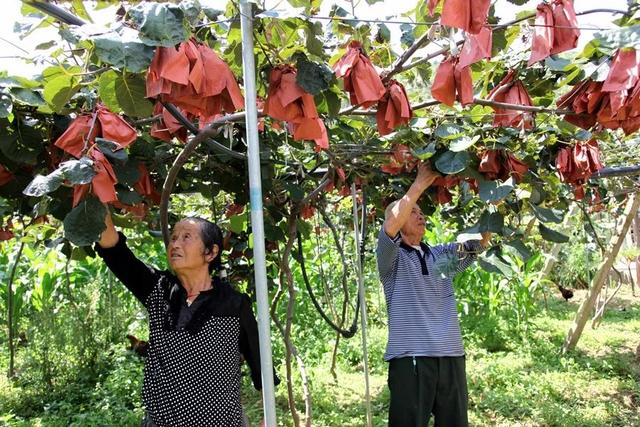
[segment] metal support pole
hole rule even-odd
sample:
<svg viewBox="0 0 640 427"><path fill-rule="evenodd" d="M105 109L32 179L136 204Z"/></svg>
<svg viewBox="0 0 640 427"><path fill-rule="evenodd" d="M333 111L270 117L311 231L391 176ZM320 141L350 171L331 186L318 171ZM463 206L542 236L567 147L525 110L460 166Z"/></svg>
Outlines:
<svg viewBox="0 0 640 427"><path fill-rule="evenodd" d="M276 421L272 355L270 329L270 319L266 273L262 195L257 119L255 67L253 30L253 17L252 6L249 0L240 0L242 42L243 72L245 95L246 125L247 134L251 216L253 243L254 275L255 279L258 314L258 326L261 364L263 405L265 423L266 427L276 427Z"/></svg>
<svg viewBox="0 0 640 427"><path fill-rule="evenodd" d="M363 363L365 382L365 396L367 427L372 427L372 413L370 393L368 358L367 335L367 315L365 294L363 272L363 261L361 257L360 225L358 221L358 213L356 187L354 182L351 187L353 202L354 234L355 238L358 276L358 296L360 299L362 344L363 350ZM363 205L363 210L366 210L366 206ZM367 216L363 215L365 221Z"/></svg>

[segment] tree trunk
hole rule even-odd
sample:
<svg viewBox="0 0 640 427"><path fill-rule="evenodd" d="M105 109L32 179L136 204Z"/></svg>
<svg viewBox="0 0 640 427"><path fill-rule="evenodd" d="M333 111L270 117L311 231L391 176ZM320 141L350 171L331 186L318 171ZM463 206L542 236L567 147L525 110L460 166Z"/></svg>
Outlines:
<svg viewBox="0 0 640 427"><path fill-rule="evenodd" d="M587 321L594 306L609 272L619 252L621 246L640 205L640 197L637 193L632 195L628 202L624 212L623 221L619 228L613 244L610 250L605 255L595 276L592 281L587 297L580 307L577 313L572 326L569 330L565 339L562 350L563 353L574 349L581 335Z"/></svg>
<svg viewBox="0 0 640 427"><path fill-rule="evenodd" d="M19 246L13 266L12 266L8 282L7 293L7 309L8 311L7 316L8 336L9 358L8 378L10 379L14 377L15 373L14 363L15 357L14 336L13 289L13 284L16 272L22 253L24 246L24 242L21 242Z"/></svg>

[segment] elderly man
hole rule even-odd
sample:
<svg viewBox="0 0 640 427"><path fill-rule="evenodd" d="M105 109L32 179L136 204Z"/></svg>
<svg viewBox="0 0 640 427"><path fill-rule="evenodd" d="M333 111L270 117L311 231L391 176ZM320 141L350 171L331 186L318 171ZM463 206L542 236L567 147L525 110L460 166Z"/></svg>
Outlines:
<svg viewBox="0 0 640 427"><path fill-rule="evenodd" d="M482 240L470 241L463 244L444 244L431 247L422 242L425 230L425 217L416 203L422 194L439 175L423 163L419 165L416 179L404 196L386 208L384 227L379 233L377 251L378 270L385 294L389 321L388 340L385 358L389 363L388 383L391 397L389 413L389 425L393 427L426 426L432 413L435 418L435 426L467 426L467 391L464 352L451 276L443 276L435 267L437 260L443 257L458 257L458 262L456 270L460 272L470 265L478 253L489 243L490 233L483 233Z"/></svg>

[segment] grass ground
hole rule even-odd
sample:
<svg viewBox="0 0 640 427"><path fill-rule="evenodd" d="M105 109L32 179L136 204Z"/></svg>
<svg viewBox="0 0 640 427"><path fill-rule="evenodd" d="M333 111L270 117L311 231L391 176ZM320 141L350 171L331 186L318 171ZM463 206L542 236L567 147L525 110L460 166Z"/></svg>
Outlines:
<svg viewBox="0 0 640 427"><path fill-rule="evenodd" d="M586 291L577 291L574 299L567 303L559 298L551 297L548 308L533 319L527 339L510 341L501 351L488 351L484 341L471 335L466 337L468 379L470 396L470 423L474 426L640 426L640 357L637 348L640 344L640 297L634 297L624 288L612 303L598 329L586 328L576 350L568 355L560 355L559 348ZM28 387L9 383L4 376L0 376L0 426L137 426L142 413L139 392L142 363L123 348L116 352L118 368L108 377L101 379L93 389L69 390L55 396L38 392ZM346 342L342 349L336 382L329 372L329 354L316 366L307 366L313 401L312 425L321 427L365 425L364 384L361 365L357 362L361 342L357 337ZM381 357L386 338L385 327L372 327L369 331L372 406L375 426L385 426L389 398L386 386L386 366ZM246 380L244 400L247 413L255 425L261 416L260 394L250 388ZM277 405L279 425L292 425L287 406L286 387L283 382L277 389ZM297 410L305 411L300 402Z"/></svg>
<svg viewBox="0 0 640 427"><path fill-rule="evenodd" d="M633 297L628 289L623 289L612 302L601 325L596 329L586 327L575 351L565 355L560 354L561 344L587 291L577 291L574 299L567 303L560 298L550 297L548 309L533 319L528 339L512 345L508 351L489 352L470 337L466 339L468 380L470 397L469 417L471 426L599 426L640 427L640 353L640 297ZM356 367L340 366L337 383L329 373L328 362L311 369L311 386L313 397L313 426L365 426L364 383L362 374ZM370 378L375 426L386 426L389 395L386 386L386 365L379 360L371 360L374 372ZM282 425L292 425L286 418L286 387L280 385L277 397L278 409ZM369 346L384 346L385 330L372 328L370 332ZM257 395L247 396L247 407L253 419L259 418L260 404ZM349 343L356 348L359 342ZM304 409L300 404L298 410Z"/></svg>

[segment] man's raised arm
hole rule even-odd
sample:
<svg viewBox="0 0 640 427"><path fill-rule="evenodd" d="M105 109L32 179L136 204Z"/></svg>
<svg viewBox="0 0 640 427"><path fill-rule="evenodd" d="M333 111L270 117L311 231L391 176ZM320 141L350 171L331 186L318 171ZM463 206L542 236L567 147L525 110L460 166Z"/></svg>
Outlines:
<svg viewBox="0 0 640 427"><path fill-rule="evenodd" d="M392 207L384 222L384 231L390 237L395 237L409 218L412 209L424 191L433 183L436 178L440 176L438 173L433 171L428 163L419 163L417 175L415 180L405 195L396 203Z"/></svg>

